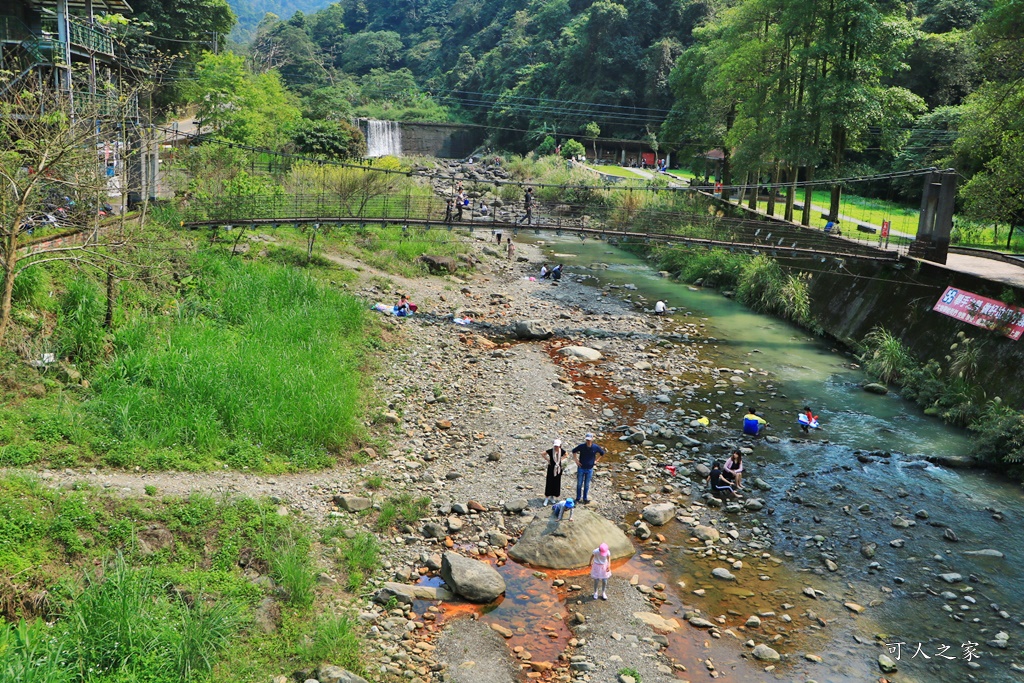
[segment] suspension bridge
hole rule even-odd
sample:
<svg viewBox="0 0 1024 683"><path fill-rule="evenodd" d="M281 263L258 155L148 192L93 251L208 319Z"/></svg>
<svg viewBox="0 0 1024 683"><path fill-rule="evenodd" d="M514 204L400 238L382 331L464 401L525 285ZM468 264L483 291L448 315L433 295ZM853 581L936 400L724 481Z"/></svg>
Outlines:
<svg viewBox="0 0 1024 683"><path fill-rule="evenodd" d="M529 216L523 207L489 206L484 216L479 205L449 211L445 199L435 196L412 195L346 196L324 193L301 195L249 195L184 201L182 227L197 230L271 229L291 226L304 231L322 232L343 227L356 231L374 227L399 228L399 238L423 239L424 235L455 231L497 233L514 237L524 233L566 235L624 243L663 243L761 253L782 258L843 258L895 261L908 250L902 241L886 250L869 238L831 236L820 230L792 224L726 216L720 212L698 211L688 202L676 210L636 208L632 209L595 203L535 202Z"/></svg>

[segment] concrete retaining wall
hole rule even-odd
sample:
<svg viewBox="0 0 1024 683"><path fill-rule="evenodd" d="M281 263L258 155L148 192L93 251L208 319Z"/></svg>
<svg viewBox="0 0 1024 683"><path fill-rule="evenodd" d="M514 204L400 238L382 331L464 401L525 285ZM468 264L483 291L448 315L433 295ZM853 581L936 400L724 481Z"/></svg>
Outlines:
<svg viewBox="0 0 1024 683"><path fill-rule="evenodd" d="M850 260L841 267L833 263L817 265L810 281L811 311L826 333L852 346L877 325L900 337L921 360L933 358L945 364L944 358L962 330L970 338L983 338L985 342L979 366L979 379L990 397L999 396L1019 409L1024 407L1024 341L1015 341L995 333L960 322L932 310L945 288L951 286L999 300L1014 299L1019 306L1024 302L1024 290L949 270L939 265L904 260L899 265L875 262L861 262ZM800 268L813 269L804 262L790 264Z"/></svg>

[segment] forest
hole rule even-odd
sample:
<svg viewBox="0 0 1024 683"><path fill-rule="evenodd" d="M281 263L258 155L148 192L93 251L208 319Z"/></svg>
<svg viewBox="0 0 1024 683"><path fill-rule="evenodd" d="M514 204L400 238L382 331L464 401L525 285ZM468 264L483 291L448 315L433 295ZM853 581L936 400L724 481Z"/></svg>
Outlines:
<svg viewBox="0 0 1024 683"><path fill-rule="evenodd" d="M699 170L708 151L720 149L719 181L741 183L746 178L779 183L888 173L927 167L954 167L961 175L959 212L978 221L1014 226L1024 219L1024 0L490 0L342 0L310 14L300 10L318 3L235 1L243 43L226 40L237 19L225 0L138 0L134 20L149 27L149 42L180 57L161 86L160 105L196 105L227 138L330 156L358 156L363 141L349 122L358 117L414 121L454 121L486 126L492 147L518 153L533 151L550 135L557 140L636 139L672 155L674 164ZM916 202L918 182L898 181L860 189L879 197ZM253 28L254 13L267 6L284 14L266 13ZM230 48L213 55L217 37Z"/></svg>

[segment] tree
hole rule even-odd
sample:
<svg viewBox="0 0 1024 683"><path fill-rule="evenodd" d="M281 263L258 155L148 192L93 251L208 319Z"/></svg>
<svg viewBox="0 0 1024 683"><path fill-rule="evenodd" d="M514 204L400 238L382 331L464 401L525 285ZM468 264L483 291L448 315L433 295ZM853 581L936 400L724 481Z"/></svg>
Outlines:
<svg viewBox="0 0 1024 683"><path fill-rule="evenodd" d="M344 70L351 73L364 74L375 68L382 68L387 69L397 65L401 60L404 47L400 35L394 31L359 32L347 38L344 49L337 61L337 65Z"/></svg>
<svg viewBox="0 0 1024 683"><path fill-rule="evenodd" d="M4 338L11 319L12 295L17 278L30 269L55 261L66 261L99 267L105 261L117 260L110 250L128 243L130 235L124 223L104 230L97 212L108 196L108 181L96 145L115 136L117 128L131 123L126 111L112 111L109 103L93 106L88 103L73 103L64 93L52 89L45 82L29 83L25 90L11 89L0 98L0 223L0 343ZM54 228L71 235L63 241L47 242L39 239L40 231ZM132 101L135 93L121 93L124 102ZM0 93L6 83L0 79Z"/></svg>
<svg viewBox="0 0 1024 683"><path fill-rule="evenodd" d="M359 129L343 121L314 121L304 120L297 126L293 141L301 153L319 156L330 159L339 159L360 158L367 152L363 134Z"/></svg>
<svg viewBox="0 0 1024 683"><path fill-rule="evenodd" d="M550 135L547 135L536 149L536 154L539 156L546 156L555 154L557 147L557 143L554 137Z"/></svg>
<svg viewBox="0 0 1024 683"><path fill-rule="evenodd" d="M290 140L292 131L300 117L299 109L293 102L294 97L285 89L277 72L272 70L257 75L248 70L242 57L229 53L206 53L197 66L196 77L187 90L189 100L197 106L197 116L204 126L212 126L215 132L224 138L248 145L279 148Z"/></svg>
<svg viewBox="0 0 1024 683"><path fill-rule="evenodd" d="M959 191L969 214L979 219L1008 223L1010 227L1009 245L1014 229L1024 225L1024 23L1020 19L1024 14L1024 0L998 0L992 10L977 27L976 36L979 48L979 58L986 81L965 101L960 122L961 128L955 147L961 169L974 174Z"/></svg>
<svg viewBox="0 0 1024 683"><path fill-rule="evenodd" d="M591 121L584 125L581 130L587 139L591 140L593 148L595 163L598 159L596 144L596 140L600 135L601 130L596 122Z"/></svg>
<svg viewBox="0 0 1024 683"><path fill-rule="evenodd" d="M585 149L583 144L571 138L561 146L561 156L566 159L570 159L579 156L585 155Z"/></svg>

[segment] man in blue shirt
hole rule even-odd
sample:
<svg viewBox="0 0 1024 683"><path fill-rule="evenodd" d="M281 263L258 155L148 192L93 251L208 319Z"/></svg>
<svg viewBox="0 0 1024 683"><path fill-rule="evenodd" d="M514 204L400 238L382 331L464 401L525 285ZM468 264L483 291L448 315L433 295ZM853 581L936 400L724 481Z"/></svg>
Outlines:
<svg viewBox="0 0 1024 683"><path fill-rule="evenodd" d="M594 433L586 433L585 443L579 445L572 450L577 468L577 481L576 500L583 504L589 504L589 490L593 475L593 469L599 458L605 454L605 450L600 446L594 443Z"/></svg>

